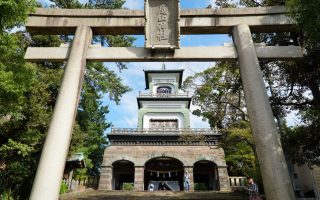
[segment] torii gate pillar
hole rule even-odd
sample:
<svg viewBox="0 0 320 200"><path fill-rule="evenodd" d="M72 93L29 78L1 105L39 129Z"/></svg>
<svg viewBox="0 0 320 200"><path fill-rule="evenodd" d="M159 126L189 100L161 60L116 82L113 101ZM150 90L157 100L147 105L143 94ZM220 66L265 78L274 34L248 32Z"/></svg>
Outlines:
<svg viewBox="0 0 320 200"><path fill-rule="evenodd" d="M295 199L293 189L289 175L287 166L277 129L272 112L271 108L265 88L255 48L253 42L249 25L241 24L234 27L233 34L234 41L237 49L240 65L240 70L247 108L257 153L264 185L265 192L268 200L290 200Z"/></svg>
<svg viewBox="0 0 320 200"><path fill-rule="evenodd" d="M54 110L53 115L42 152L35 179L33 185L30 200L57 200L59 196L59 192L64 169L71 138L74 121L77 111L82 82L86 64L87 49L91 43L92 35L91 27L86 26L78 26L76 30L74 38L64 74L58 97Z"/></svg>

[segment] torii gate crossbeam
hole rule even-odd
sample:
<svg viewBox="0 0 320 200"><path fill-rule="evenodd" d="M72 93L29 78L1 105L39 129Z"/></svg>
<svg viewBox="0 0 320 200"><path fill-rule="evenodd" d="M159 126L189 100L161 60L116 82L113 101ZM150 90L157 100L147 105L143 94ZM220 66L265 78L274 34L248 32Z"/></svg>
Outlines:
<svg viewBox="0 0 320 200"><path fill-rule="evenodd" d="M76 27L80 25L86 25L91 27L94 35L134 35L138 34L143 35L145 26L145 18L144 11L140 10L114 10L92 9L46 9L40 8L34 13L30 14L26 26L28 31L32 34L74 34ZM248 24L252 32L263 32L294 31L293 21L286 15L285 7L280 6L273 7L247 8L236 9L232 8L212 9L203 9L181 10L180 15L180 22L181 34L231 34L233 27L239 24Z"/></svg>

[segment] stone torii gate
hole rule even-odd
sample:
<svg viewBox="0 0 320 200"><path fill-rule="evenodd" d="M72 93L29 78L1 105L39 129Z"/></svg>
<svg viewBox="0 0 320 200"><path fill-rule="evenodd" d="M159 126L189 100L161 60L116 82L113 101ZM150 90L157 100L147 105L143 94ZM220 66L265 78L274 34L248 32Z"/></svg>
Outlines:
<svg viewBox="0 0 320 200"><path fill-rule="evenodd" d="M58 199L60 185L72 133L73 124L76 114L85 67L87 61L100 61L104 62L123 61L127 62L162 61L204 61L239 60L242 80L250 122L255 142L266 194L269 200L288 200L295 199L286 163L275 123L262 77L258 59L278 60L293 59L301 59L303 56L301 47L291 46L268 46L254 44L250 32L271 32L294 31L294 26L292 22L286 15L285 8L279 7L243 8L181 10L179 8L179 0L145 0L145 11L133 10L44 9L39 9L34 13L29 15L26 27L31 34L67 34L74 35L72 46L48 47L29 47L26 52L25 59L32 62L45 61L67 61L61 87L59 93L35 178L30 198L31 200ZM179 42L180 34L232 34L235 44L219 47L180 47ZM127 47L120 47L105 48L91 45L92 35L123 35L146 34L145 48Z"/></svg>

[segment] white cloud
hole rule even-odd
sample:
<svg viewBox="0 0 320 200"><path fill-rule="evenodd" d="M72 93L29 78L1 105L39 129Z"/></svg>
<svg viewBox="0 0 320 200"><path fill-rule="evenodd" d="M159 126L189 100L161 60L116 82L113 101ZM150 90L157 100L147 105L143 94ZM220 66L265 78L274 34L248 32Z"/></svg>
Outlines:
<svg viewBox="0 0 320 200"><path fill-rule="evenodd" d="M121 128L136 128L137 126L138 119L137 118L138 112L138 108L136 99L137 95L137 91L134 91L127 93L123 96L121 100L120 105L117 106L115 105L109 108L111 112L110 115L115 118L112 122L114 126L114 127Z"/></svg>
<svg viewBox="0 0 320 200"><path fill-rule="evenodd" d="M134 117L130 118L125 118L125 122L127 123L128 127L137 127L138 119L138 117Z"/></svg>
<svg viewBox="0 0 320 200"><path fill-rule="evenodd" d="M115 128L137 128L138 118L135 116L131 117L124 117L122 120L118 120L113 123Z"/></svg>
<svg viewBox="0 0 320 200"><path fill-rule="evenodd" d="M122 108L121 108L125 113L123 114L130 115L136 115L138 110L137 105L136 97L138 96L136 89L135 91L130 92L123 96L122 100L121 101Z"/></svg>
<svg viewBox="0 0 320 200"><path fill-rule="evenodd" d="M217 7L216 6L215 0L209 0L209 4L213 7Z"/></svg>

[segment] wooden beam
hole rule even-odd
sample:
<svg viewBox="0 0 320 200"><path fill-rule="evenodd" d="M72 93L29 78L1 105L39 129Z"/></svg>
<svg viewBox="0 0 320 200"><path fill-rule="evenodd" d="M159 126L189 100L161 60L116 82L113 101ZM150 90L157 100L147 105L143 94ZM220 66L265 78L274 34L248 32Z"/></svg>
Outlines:
<svg viewBox="0 0 320 200"><path fill-rule="evenodd" d="M178 49L176 49L174 55L163 54L161 53L155 54L149 49L134 47L116 47L108 48L92 46L88 49L87 58L88 61L115 62L149 62L170 61L174 62L191 61L221 61L238 59L238 56L235 48L232 44L231 46L203 47L185 47ZM304 57L301 48L296 46L274 46L256 46L256 51L259 59L276 60L300 59ZM25 59L32 62L49 61L66 61L68 56L69 48L67 47L29 47L26 52Z"/></svg>
<svg viewBox="0 0 320 200"><path fill-rule="evenodd" d="M117 35L125 34L127 35L144 34L144 25L145 23L144 12L140 10L113 10L91 9L46 9L40 8L34 13L29 15L28 21L26 25L27 30L32 34L73 34L77 26L82 25L90 26L95 35ZM244 23L249 25L252 32L275 32L290 31L294 30L293 22L286 14L284 7L275 7L245 8L202 9L184 10L180 11L180 25L182 34L230 34L233 26Z"/></svg>

